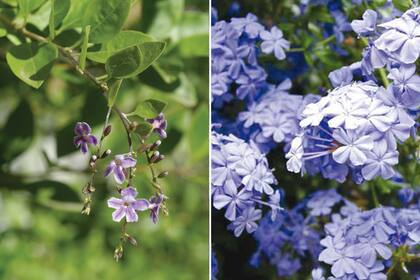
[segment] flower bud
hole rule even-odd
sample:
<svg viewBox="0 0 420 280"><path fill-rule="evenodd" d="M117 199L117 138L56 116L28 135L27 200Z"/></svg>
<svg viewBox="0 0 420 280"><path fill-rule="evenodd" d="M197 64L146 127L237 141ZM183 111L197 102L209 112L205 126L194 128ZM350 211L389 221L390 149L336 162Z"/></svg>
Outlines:
<svg viewBox="0 0 420 280"><path fill-rule="evenodd" d="M107 156L111 154L111 151L112 150L108 149L105 151L104 152L101 156L102 159L107 157Z"/></svg>
<svg viewBox="0 0 420 280"><path fill-rule="evenodd" d="M134 246L138 246L136 245L138 244L136 239L130 235L126 233L125 235L127 239L130 243L131 244Z"/></svg>
<svg viewBox="0 0 420 280"><path fill-rule="evenodd" d="M165 157L164 155L159 155L155 161L153 162L156 163L157 163L163 160Z"/></svg>
<svg viewBox="0 0 420 280"><path fill-rule="evenodd" d="M168 176L169 172L168 174L168 171L165 171L161 172L158 176L158 178L166 178L164 177Z"/></svg>
<svg viewBox="0 0 420 280"><path fill-rule="evenodd" d="M86 195L95 192L96 189L95 188L91 183L87 183L82 190L82 193ZM89 201L86 201L86 203L89 203Z"/></svg>
<svg viewBox="0 0 420 280"><path fill-rule="evenodd" d="M152 144L150 148L151 152L152 151L158 150L157 149L161 144L161 140L158 140Z"/></svg>
<svg viewBox="0 0 420 280"><path fill-rule="evenodd" d="M112 127L113 126L109 125L105 127L103 132L103 136L105 137L109 135L111 133Z"/></svg>
<svg viewBox="0 0 420 280"><path fill-rule="evenodd" d="M150 160L152 163L155 163L157 159L158 159L160 155L159 151L155 151L155 153L154 151Z"/></svg>
<svg viewBox="0 0 420 280"><path fill-rule="evenodd" d="M97 156L96 155L92 155L91 158L91 162L96 162L97 158Z"/></svg>
<svg viewBox="0 0 420 280"><path fill-rule="evenodd" d="M115 249L114 254L114 258L117 262L122 258L123 254L123 247L120 245Z"/></svg>

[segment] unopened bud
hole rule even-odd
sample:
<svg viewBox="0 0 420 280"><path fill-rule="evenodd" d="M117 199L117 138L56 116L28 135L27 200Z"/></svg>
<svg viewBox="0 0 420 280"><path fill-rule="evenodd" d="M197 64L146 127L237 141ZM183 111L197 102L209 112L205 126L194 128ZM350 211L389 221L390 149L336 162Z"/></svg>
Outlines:
<svg viewBox="0 0 420 280"><path fill-rule="evenodd" d="M159 158L160 154L159 151L155 151L152 155L151 159L149 160L153 163L157 161L156 160Z"/></svg>
<svg viewBox="0 0 420 280"><path fill-rule="evenodd" d="M155 151L161 144L161 140L158 140L152 144L150 148L151 151Z"/></svg>
<svg viewBox="0 0 420 280"><path fill-rule="evenodd" d="M115 249L114 254L114 258L117 262L122 258L123 254L123 247L120 245Z"/></svg>
<svg viewBox="0 0 420 280"><path fill-rule="evenodd" d="M89 164L90 168L94 169L95 167L95 162L94 161L90 161Z"/></svg>
<svg viewBox="0 0 420 280"><path fill-rule="evenodd" d="M101 156L102 159L105 158L111 154L111 150L109 149L106 150L106 152L105 150Z"/></svg>
<svg viewBox="0 0 420 280"><path fill-rule="evenodd" d="M163 160L164 158L165 160L165 156L163 155L159 155L158 158L153 162L156 163L157 163Z"/></svg>
<svg viewBox="0 0 420 280"><path fill-rule="evenodd" d="M111 133L112 127L113 126L109 125L105 127L103 132L103 136L105 137L109 135Z"/></svg>
<svg viewBox="0 0 420 280"><path fill-rule="evenodd" d="M136 245L138 244L136 239L130 235L126 233L125 235L127 239L130 243L131 244L134 246L138 246Z"/></svg>
<svg viewBox="0 0 420 280"><path fill-rule="evenodd" d="M158 176L158 178L166 178L164 177L168 176L169 172L168 174L168 171L165 171L161 172Z"/></svg>
<svg viewBox="0 0 420 280"><path fill-rule="evenodd" d="M96 189L95 188L91 183L87 183L82 190L82 193L88 195L86 194L90 194L94 192L95 192ZM88 203L91 201L86 201L84 202Z"/></svg>
<svg viewBox="0 0 420 280"><path fill-rule="evenodd" d="M91 158L91 162L96 162L97 158L97 156L96 155L92 155Z"/></svg>

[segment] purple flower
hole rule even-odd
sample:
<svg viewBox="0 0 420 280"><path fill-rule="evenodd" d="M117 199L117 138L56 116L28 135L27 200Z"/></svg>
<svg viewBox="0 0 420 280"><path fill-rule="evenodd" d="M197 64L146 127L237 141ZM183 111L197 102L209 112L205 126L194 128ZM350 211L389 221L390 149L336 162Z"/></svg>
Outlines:
<svg viewBox="0 0 420 280"><path fill-rule="evenodd" d="M346 85L351 83L353 79L353 76L351 68L347 66L338 69L331 72L328 76L333 87L336 87Z"/></svg>
<svg viewBox="0 0 420 280"><path fill-rule="evenodd" d="M269 54L274 52L275 57L279 60L281 60L285 59L286 55L284 49L288 50L290 47L290 43L286 40L283 38L283 34L282 31L275 26L273 26L270 31L270 32L265 30L260 32L260 37L263 41L261 44L261 49L263 53Z"/></svg>
<svg viewBox="0 0 420 280"><path fill-rule="evenodd" d="M365 36L369 35L375 31L376 22L377 18L377 13L374 11L369 9L364 12L363 17L362 15L363 20L353 20L351 24L352 29L360 36Z"/></svg>
<svg viewBox="0 0 420 280"><path fill-rule="evenodd" d="M319 191L315 193L313 197L308 201L307 206L311 210L310 214L314 216L319 216L328 215L331 213L332 209L333 206L342 200L342 197L333 189L326 191Z"/></svg>
<svg viewBox="0 0 420 280"><path fill-rule="evenodd" d="M153 131L157 133L161 138L166 138L167 136L166 130L167 126L167 122L165 118L163 113L160 113L156 118L152 119L148 119L148 122L152 124L153 128Z"/></svg>
<svg viewBox="0 0 420 280"><path fill-rule="evenodd" d="M258 19L254 14L250 13L249 12L245 18L232 18L231 20L231 24L237 31L241 33L244 32L248 35L249 38L253 39L257 37L260 32L260 31L264 30L264 28L259 22L258 24Z"/></svg>
<svg viewBox="0 0 420 280"><path fill-rule="evenodd" d="M150 217L153 222L154 223L156 224L158 220L158 217L161 206L162 208L163 203L166 198L163 194L159 194L161 195L153 196L150 200L150 207L149 207L151 210Z"/></svg>
<svg viewBox="0 0 420 280"><path fill-rule="evenodd" d="M378 49L383 50L392 57L405 64L410 64L416 61L420 54L420 24L409 16L404 15L401 17L379 25L379 27L385 28L386 30L374 43Z"/></svg>
<svg viewBox="0 0 420 280"><path fill-rule="evenodd" d="M401 96L402 101L407 107L411 108L415 108L420 105L420 76L416 74L416 67L413 63L413 65L403 65L398 68L394 68L390 70L388 77L389 79L393 80L393 85L396 90Z"/></svg>
<svg viewBox="0 0 420 280"><path fill-rule="evenodd" d="M229 227L234 231L234 236L239 237L246 228L246 230L249 234L250 233L254 232L257 228L258 226L259 225L255 222L261 219L262 212L260 209L256 209L252 207L247 207L242 213Z"/></svg>
<svg viewBox="0 0 420 280"><path fill-rule="evenodd" d="M136 211L143 211L148 210L150 206L149 202L145 199L141 199L137 200L136 197L138 193L134 187L130 186L129 187L122 189L120 193L122 198L121 199L113 197L108 200L108 207L115 209L117 209L112 213L112 217L115 222L119 222L125 217L127 222L138 222L138 216Z"/></svg>
<svg viewBox="0 0 420 280"><path fill-rule="evenodd" d="M325 277L323 276L324 272L323 272L322 268L316 268L314 269L313 269L311 273L312 279L313 280L325 280Z"/></svg>
<svg viewBox="0 0 420 280"><path fill-rule="evenodd" d="M75 126L74 131L76 135L74 138L74 143L76 147L81 149L82 153L87 153L88 149L88 144L95 146L97 145L97 139L95 136L91 135L91 129L89 125L85 122L77 122Z"/></svg>
<svg viewBox="0 0 420 280"><path fill-rule="evenodd" d="M368 159L367 160L361 171L363 176L366 180L370 180L376 176L380 176L385 179L391 178L395 173L392 166L398 163L398 152L392 149L388 149L387 141L384 138L383 140L376 142L372 150L373 151L367 151L366 154Z"/></svg>
<svg viewBox="0 0 420 280"><path fill-rule="evenodd" d="M228 220L233 221L237 218L237 209L242 209L246 208L249 204L253 194L244 188L238 192L237 188L225 188L225 193L218 194L214 195L213 200L213 206L219 210L227 206L226 213L225 211L225 216Z"/></svg>
<svg viewBox="0 0 420 280"><path fill-rule="evenodd" d="M335 161L342 164L348 161L352 164L356 166L364 164L367 160L366 151L373 149L374 145L373 141L369 135L362 136L354 131L350 130L346 131L342 129L337 129L339 130L335 130L333 135L336 140L342 145L333 152L333 157Z"/></svg>
<svg viewBox="0 0 420 280"><path fill-rule="evenodd" d="M129 155L130 154L127 154L123 155L116 155L113 161L112 160L106 168L103 176L107 176L112 173L114 174L114 178L117 183L121 184L125 181L126 177L126 170L127 168L131 168L136 166L136 160Z"/></svg>

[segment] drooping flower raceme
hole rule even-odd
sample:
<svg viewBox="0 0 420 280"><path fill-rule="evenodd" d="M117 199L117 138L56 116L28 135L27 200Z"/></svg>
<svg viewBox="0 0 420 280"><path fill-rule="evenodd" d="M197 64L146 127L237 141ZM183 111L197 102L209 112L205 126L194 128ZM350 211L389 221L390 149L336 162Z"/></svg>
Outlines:
<svg viewBox="0 0 420 280"><path fill-rule="evenodd" d="M106 168L104 173L105 177L113 173L115 181L119 184L121 184L126 180L127 174L127 168L131 168L136 166L136 161L132 156L128 154L123 154L125 155L116 155Z"/></svg>
<svg viewBox="0 0 420 280"><path fill-rule="evenodd" d="M77 148L80 148L81 153L87 153L88 151L88 144L95 146L96 146L98 142L96 137L95 136L91 134L91 129L89 125L85 122L77 122L75 126L74 131L76 135L74 138L74 143Z"/></svg>
<svg viewBox="0 0 420 280"><path fill-rule="evenodd" d="M148 200L144 199L136 199L137 193L138 195L137 191L134 187L130 186L125 188L120 191L121 198L117 198L113 197L108 200L108 207L115 209L116 210L112 213L112 217L115 222L119 222L125 217L126 221L131 223L132 222L137 222L138 218L137 211L144 211L149 209L151 205Z"/></svg>
<svg viewBox="0 0 420 280"><path fill-rule="evenodd" d="M261 219L262 213L259 208L264 205L268 206L276 212L280 209L280 193L272 187L277 184L277 182L268 166L267 160L255 145L249 144L233 135L225 136L213 132L212 149L212 196L213 206L217 209L225 209L225 218L232 222L229 227L237 237L245 230L249 233L254 232L258 226L257 222ZM270 198L268 202L263 200L264 195Z"/></svg>

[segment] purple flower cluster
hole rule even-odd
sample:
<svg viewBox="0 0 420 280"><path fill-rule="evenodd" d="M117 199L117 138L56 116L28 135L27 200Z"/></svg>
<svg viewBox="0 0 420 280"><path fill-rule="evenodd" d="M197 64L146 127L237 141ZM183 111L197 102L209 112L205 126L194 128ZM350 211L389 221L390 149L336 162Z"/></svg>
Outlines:
<svg viewBox="0 0 420 280"><path fill-rule="evenodd" d="M319 172L326 178L343 182L350 172L357 183L372 179L377 176L387 179L391 178L395 173L393 167L398 161L397 142L406 140L410 136L410 132L414 128L415 122L398 100L398 97L392 87L386 89L379 87L372 81L366 82L356 82L335 88L317 102L307 105L302 113L302 120L300 124L302 132L292 140L290 151L285 155L288 159L287 166L289 171L314 174Z"/></svg>
<svg viewBox="0 0 420 280"><path fill-rule="evenodd" d="M249 233L254 232L258 226L258 222L262 216L261 206L266 205L272 209L272 220L276 218L277 212L281 209L280 204L280 192L272 187L278 183L269 167L265 155L261 153L255 145L246 142L232 135L226 136L215 133L212 134L212 196L213 206L217 209L225 209L225 216L231 223L228 228L234 232L235 236L240 236L245 229ZM268 201L264 201L264 197L269 197Z"/></svg>
<svg viewBox="0 0 420 280"><path fill-rule="evenodd" d="M256 266L260 265L261 260L266 259L269 263L277 268L277 272L279 276L291 276L297 272L302 266L302 261L309 259L312 263L317 263L318 257L322 249L320 241L325 235L318 225L321 220L329 219L335 207L341 204L347 207L354 207L351 203L342 198L334 189L325 191L317 191L292 209L281 211L273 221L268 213L262 220L259 227L253 235L259 245L251 260L251 265Z"/></svg>
<svg viewBox="0 0 420 280"><path fill-rule="evenodd" d="M143 211L150 210L150 216L153 223L157 222L159 211L165 198L163 195L154 196L150 200L142 199L136 199L138 193L135 187L129 186L120 191L121 198L117 198L113 197L108 200L108 207L115 209L115 210L112 214L112 218L115 222L119 222L125 217L126 221L130 223L138 221L137 211Z"/></svg>
<svg viewBox="0 0 420 280"><path fill-rule="evenodd" d="M331 265L331 273L333 277L327 279L387 279L386 273L392 266L391 258L394 252L400 248L407 248L404 253L408 254L412 250L420 243L420 213L419 209L398 209L390 207L381 207L366 211L357 210L352 212L348 212L344 215L336 214L332 216L332 222L325 225L326 237L321 240L321 244L324 248L319 257L319 261Z"/></svg>

